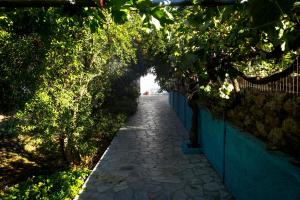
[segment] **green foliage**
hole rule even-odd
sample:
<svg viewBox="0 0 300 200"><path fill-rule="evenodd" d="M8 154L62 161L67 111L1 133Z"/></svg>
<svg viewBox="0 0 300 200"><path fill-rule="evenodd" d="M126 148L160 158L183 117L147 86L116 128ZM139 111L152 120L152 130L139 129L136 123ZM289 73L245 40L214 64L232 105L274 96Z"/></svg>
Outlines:
<svg viewBox="0 0 300 200"><path fill-rule="evenodd" d="M43 47L39 47L40 37L37 35L31 35L22 37L17 39L7 32L3 31L3 34L0 38L1 51L0 58L0 67L1 73L0 84L4 90L1 94L1 104L7 109L16 107L16 105L22 106L26 100L30 99L33 92L38 86L39 75L42 73L43 69L40 64L43 62L43 57L45 53Z"/></svg>
<svg viewBox="0 0 300 200"><path fill-rule="evenodd" d="M76 196L81 189L85 179L86 179L90 172L90 170L86 169L79 169L75 170L69 170L58 172L52 175L48 176L40 176L31 178L24 182L8 188L6 192L0 193L0 198L4 200L15 200L19 199L26 200L35 200L39 199L48 200L53 200L72 199Z"/></svg>
<svg viewBox="0 0 300 200"><path fill-rule="evenodd" d="M274 28L274 24L275 24L280 21L280 19L283 14L290 15L292 12L292 8L295 1L295 0L286 1L282 0L276 0L272 1L264 0L249 0L249 13L251 17L251 21L253 26L258 27L265 29L270 29Z"/></svg>
<svg viewBox="0 0 300 200"><path fill-rule="evenodd" d="M88 9L73 10L48 8L50 9L26 9L3 12L2 18L6 24L1 30L1 36L0 40L3 44L0 50L0 57L3 61L0 65L4 74L1 78L1 83L13 92L6 96L7 90L0 99L4 102L13 102L18 109L17 118L20 122L17 127L19 134L28 135L37 141L36 153L48 160L54 160L49 158L57 157L57 164L77 164L86 163L83 159L94 156L97 152L97 146L102 134L110 138L115 133L122 123L126 114L132 114L136 108L136 89L121 91L125 88L130 88L138 75L132 77L126 73L136 62L135 38L140 36L138 29L142 22L135 16L131 16L136 21L117 25L106 11L101 12L103 19L101 23L102 28L97 24L101 18L94 19L100 11ZM131 106L124 110L123 106L115 106L119 103L112 104L106 103L119 96ZM45 26L51 27L51 31L46 33L39 29ZM126 79L120 89L117 80Z"/></svg>
<svg viewBox="0 0 300 200"><path fill-rule="evenodd" d="M220 7L211 7L205 8L195 6L178 11L173 8L174 23L170 25L166 25L161 33L154 34L155 40L149 40L150 44L146 51L154 58L161 60L158 62L154 61L154 68L160 82L164 88L182 90L181 87L185 88L183 92L188 92L186 85L192 85L197 82L199 93L202 86L205 87L208 83L215 86L211 88L219 93L220 97L229 98L229 90L224 88L224 85L232 91L233 81L237 77L236 70L231 70L234 68L248 76L256 76L260 77L269 75L289 67L299 54L300 40L299 24L298 14L292 10L297 8L295 1L262 1L250 0L247 2L239 5Z"/></svg>
<svg viewBox="0 0 300 200"><path fill-rule="evenodd" d="M138 92L135 82L140 75L144 72L146 67L137 65L137 43L142 33L140 29L142 22L137 16L131 15L132 21L119 25L114 22L112 17L106 10L81 9L77 10L67 9L47 8L49 9L22 9L0 10L0 61L1 74L0 79L0 107L2 112L6 107L9 112L16 109L16 119L12 127L19 136L18 141L25 143L20 145L41 163L46 166L54 165L58 168L69 166L93 166L95 160L113 137L126 120L127 116L136 112ZM40 176L30 179L25 182L10 188L1 195L0 199L72 199L78 192L88 172L83 170L57 172L51 176ZM2 126L0 131L7 133L10 126ZM28 138L32 145L28 148Z"/></svg>

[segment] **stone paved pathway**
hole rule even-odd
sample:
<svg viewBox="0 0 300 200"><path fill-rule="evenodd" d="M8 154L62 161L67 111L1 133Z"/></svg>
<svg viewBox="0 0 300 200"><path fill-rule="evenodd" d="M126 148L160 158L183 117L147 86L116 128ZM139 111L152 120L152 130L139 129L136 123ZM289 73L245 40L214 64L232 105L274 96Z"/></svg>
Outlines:
<svg viewBox="0 0 300 200"><path fill-rule="evenodd" d="M188 133L181 124L175 113L171 109L167 103L167 96L147 96L141 98L137 114L129 120L126 127L122 128L114 139L104 155L97 165L86 183L82 192L77 199L82 200L91 200L95 199L104 200L111 200L115 199L120 200L129 200L133 199L140 200L155 199L160 200L176 199L180 200L191 199L234 199L224 186L220 178L210 165L207 160L203 155L184 155L181 151L180 145L188 139Z"/></svg>

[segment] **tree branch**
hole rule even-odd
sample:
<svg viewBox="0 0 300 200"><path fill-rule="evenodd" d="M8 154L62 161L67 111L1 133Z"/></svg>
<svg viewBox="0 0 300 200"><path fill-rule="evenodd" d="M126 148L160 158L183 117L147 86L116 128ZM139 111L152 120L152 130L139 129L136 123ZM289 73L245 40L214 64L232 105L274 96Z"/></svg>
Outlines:
<svg viewBox="0 0 300 200"><path fill-rule="evenodd" d="M232 66L229 67L229 71L236 76L239 76L245 80L253 84L257 84L260 85L265 84L276 81L281 80L279 79L284 78L286 77L294 72L295 68L294 68L297 63L297 59L295 59L293 63L287 68L282 71L263 78L257 77L250 77L246 75L242 72L238 70Z"/></svg>
<svg viewBox="0 0 300 200"><path fill-rule="evenodd" d="M69 6L88 7L97 7L97 4L92 0L0 0L0 7L54 7Z"/></svg>
<svg viewBox="0 0 300 200"><path fill-rule="evenodd" d="M68 6L89 7L96 7L98 6L103 7L104 5L104 1L100 0L0 0L0 7L53 7ZM193 6L194 4L192 0L152 0L152 6ZM235 0L202 0L197 3L200 5L217 7L215 6L230 5L235 4L238 2Z"/></svg>

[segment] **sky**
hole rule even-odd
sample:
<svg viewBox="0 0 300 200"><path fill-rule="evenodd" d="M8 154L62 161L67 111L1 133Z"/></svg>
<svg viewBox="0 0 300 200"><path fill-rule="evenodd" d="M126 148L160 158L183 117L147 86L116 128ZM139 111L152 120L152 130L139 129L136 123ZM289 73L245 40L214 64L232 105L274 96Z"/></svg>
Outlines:
<svg viewBox="0 0 300 200"><path fill-rule="evenodd" d="M148 73L147 75L140 78L140 88L141 94L142 94L147 91L151 94L155 93L160 88L158 84L155 81L155 77L152 73Z"/></svg>

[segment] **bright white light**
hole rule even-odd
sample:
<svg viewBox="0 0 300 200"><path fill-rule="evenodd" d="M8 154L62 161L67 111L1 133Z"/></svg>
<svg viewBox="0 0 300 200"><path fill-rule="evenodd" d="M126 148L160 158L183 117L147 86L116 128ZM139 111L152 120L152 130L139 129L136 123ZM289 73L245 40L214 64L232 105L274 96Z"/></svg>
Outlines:
<svg viewBox="0 0 300 200"><path fill-rule="evenodd" d="M152 4L153 3L161 5L165 5L165 6L173 4L178 4L183 3L190 2L190 0L152 0Z"/></svg>
<svg viewBox="0 0 300 200"><path fill-rule="evenodd" d="M149 94L153 94L157 93L160 88L158 84L155 82L155 78L156 78L153 74L149 73L147 75L140 78L140 90L141 94L146 93L144 92L149 92Z"/></svg>

